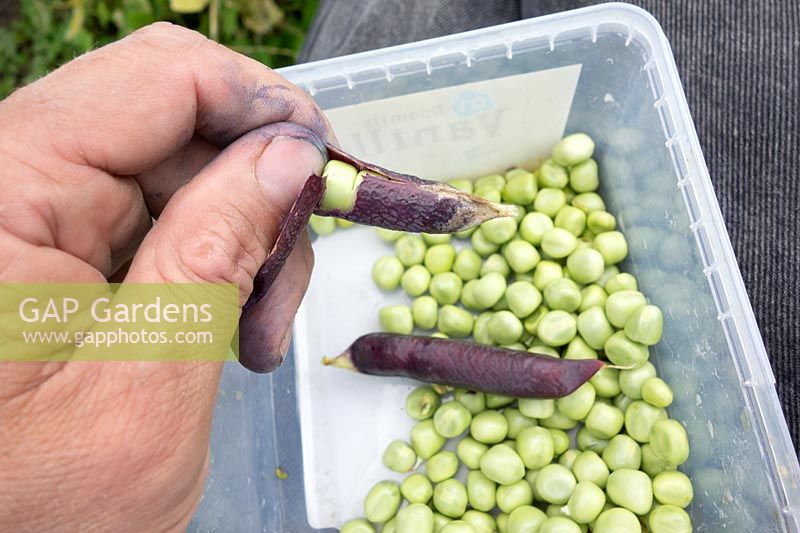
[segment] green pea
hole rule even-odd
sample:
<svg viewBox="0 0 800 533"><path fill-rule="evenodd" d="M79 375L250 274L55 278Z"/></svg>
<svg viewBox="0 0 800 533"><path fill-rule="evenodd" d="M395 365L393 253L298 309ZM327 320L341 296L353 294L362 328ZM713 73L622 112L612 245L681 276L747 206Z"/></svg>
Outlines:
<svg viewBox="0 0 800 533"><path fill-rule="evenodd" d="M404 270L402 263L395 256L385 256L378 259L375 263L371 272L374 283L382 290L391 291L395 289L399 286L400 280Z"/></svg>
<svg viewBox="0 0 800 533"><path fill-rule="evenodd" d="M489 447L485 445L468 436L461 439L456 446L456 453L461 462L465 464L466 467L472 470L478 469L480 466L480 461L483 455L488 451Z"/></svg>
<svg viewBox="0 0 800 533"><path fill-rule="evenodd" d="M670 505L662 505L650 512L648 519L648 525L651 533L691 533L693 529L690 516L682 509L676 506Z"/></svg>
<svg viewBox="0 0 800 533"><path fill-rule="evenodd" d="M513 238L517 230L517 224L513 217L501 217L489 220L481 224L481 231L486 239L490 242L499 245L509 241Z"/></svg>
<svg viewBox="0 0 800 533"><path fill-rule="evenodd" d="M420 503L414 503L402 509L397 513L396 522L396 533L432 533L434 525L433 512L427 505Z"/></svg>
<svg viewBox="0 0 800 533"><path fill-rule="evenodd" d="M630 404L635 400L623 394L620 394L613 398L613 405L625 412Z"/></svg>
<svg viewBox="0 0 800 533"><path fill-rule="evenodd" d="M563 430L556 428L548 428L553 438L554 446L554 454L559 455L563 454L569 447L570 443L570 438L568 434Z"/></svg>
<svg viewBox="0 0 800 533"><path fill-rule="evenodd" d="M626 322L624 327L626 336L634 341L647 345L654 345L661 339L663 328L663 318L661 310L657 307L653 305L646 305L634 311Z"/></svg>
<svg viewBox="0 0 800 533"><path fill-rule="evenodd" d="M439 434L435 429L433 420L428 419L421 421L414 425L411 431L411 444L418 457L423 460L426 460L442 449L447 439Z"/></svg>
<svg viewBox="0 0 800 533"><path fill-rule="evenodd" d="M598 437L594 435L585 428L587 427L583 427L578 432L576 436L576 442L579 450L583 451L588 450L594 451L600 454L607 447L609 440Z"/></svg>
<svg viewBox="0 0 800 533"><path fill-rule="evenodd" d="M616 221L613 215L605 211L593 211L587 215L587 228L595 234L616 230Z"/></svg>
<svg viewBox="0 0 800 533"><path fill-rule="evenodd" d="M609 295L621 291L638 291L638 285L635 277L628 273L620 273L611 277L606 281L605 290Z"/></svg>
<svg viewBox="0 0 800 533"><path fill-rule="evenodd" d="M394 242L398 240L407 233L401 231L393 230L382 228L375 228L378 235L381 240L385 242Z"/></svg>
<svg viewBox="0 0 800 533"><path fill-rule="evenodd" d="M622 392L627 396L634 399L642 399L642 390L644 382L649 379L656 376L656 367L649 362L645 362L642 366L634 369L626 370L621 371L619 377L619 385Z"/></svg>
<svg viewBox="0 0 800 533"><path fill-rule="evenodd" d="M596 397L595 391L590 383L584 383L577 389L568 395L556 400L556 407L557 411L573 420L580 420L586 417L593 405Z"/></svg>
<svg viewBox="0 0 800 533"><path fill-rule="evenodd" d="M497 272L504 276L508 276L510 272L510 268L504 256L498 253L495 253L486 258L480 270L480 276L482 277L492 272Z"/></svg>
<svg viewBox="0 0 800 533"><path fill-rule="evenodd" d="M609 295L605 305L605 310L610 323L618 328L623 328L628 320L634 313L638 309L646 306L646 300L643 294L637 291L627 290L622 290Z"/></svg>
<svg viewBox="0 0 800 533"><path fill-rule="evenodd" d="M642 398L648 403L656 407L664 408L670 406L673 400L673 392L666 382L656 377L652 377L643 382L641 390Z"/></svg>
<svg viewBox="0 0 800 533"><path fill-rule="evenodd" d="M674 420L668 419L656 421L653 425L650 432L649 439L653 452L665 462L672 465L681 465L688 459L689 451L689 444L686 431L680 423Z"/></svg>
<svg viewBox="0 0 800 533"><path fill-rule="evenodd" d="M430 480L422 474L416 473L405 478L400 486L400 491L403 497L411 503L420 503L425 504L431 499L433 492L433 487Z"/></svg>
<svg viewBox="0 0 800 533"><path fill-rule="evenodd" d="M541 188L538 192L533 205L535 211L546 215L552 218L554 218L558 212L566 203L566 196L563 190L558 188Z"/></svg>
<svg viewBox="0 0 800 533"><path fill-rule="evenodd" d="M510 268L516 273L524 273L532 271L536 265L540 260L540 256L535 247L528 242L520 239L516 239L509 242L504 249L503 254Z"/></svg>
<svg viewBox="0 0 800 533"><path fill-rule="evenodd" d="M513 449L505 444L498 444L491 447L481 458L480 467L481 472L487 477L493 481L502 485L509 485L515 483L523 478L525 474L525 467L521 459Z"/></svg>
<svg viewBox="0 0 800 533"><path fill-rule="evenodd" d="M597 396L603 398L612 398L618 395L621 391L619 384L619 370L608 367L602 367L589 381L595 389Z"/></svg>
<svg viewBox="0 0 800 533"><path fill-rule="evenodd" d="M509 515L505 513L499 513L496 518L496 522L498 530L498 533L508 533L508 519Z"/></svg>
<svg viewBox="0 0 800 533"><path fill-rule="evenodd" d="M638 443L633 439L626 435L615 435L610 441L608 445L602 453L602 457L611 471L616 471L622 469L629 469L638 470L641 465L641 449Z"/></svg>
<svg viewBox="0 0 800 533"><path fill-rule="evenodd" d="M437 512L434 512L434 533L441 533L447 525L453 521L451 519ZM475 533L470 531L465 532L468 533ZM460 533L457 531L452 529L456 533Z"/></svg>
<svg viewBox="0 0 800 533"><path fill-rule="evenodd" d="M427 248L423 240L419 236L413 235L404 235L397 240L395 244L395 254L399 260L404 266L409 267L415 265L422 264Z"/></svg>
<svg viewBox="0 0 800 533"><path fill-rule="evenodd" d="M523 332L523 327L522 323L514 314L509 311L500 311L493 314L487 324L487 331L492 340L498 344L505 345L516 342L521 336Z"/></svg>
<svg viewBox="0 0 800 533"><path fill-rule="evenodd" d="M441 451L429 458L426 462L426 473L429 479L434 483L438 483L455 475L458 469L459 463L456 454L450 451Z"/></svg>
<svg viewBox="0 0 800 533"><path fill-rule="evenodd" d="M602 489L596 485L588 481L578 482L567 503L568 514L575 522L586 524L595 520L601 512L606 502L606 498Z"/></svg>
<svg viewBox="0 0 800 533"><path fill-rule="evenodd" d="M401 440L397 439L392 441L385 450L382 459L383 465L393 471L402 473L410 471L414 466L416 462L416 454L409 444Z"/></svg>
<svg viewBox="0 0 800 533"><path fill-rule="evenodd" d="M535 470L539 469L552 462L555 454L555 445L552 433L547 429L542 427L534 426L522 430L517 437L516 442L516 450L518 454L527 468Z"/></svg>
<svg viewBox="0 0 800 533"><path fill-rule="evenodd" d="M496 483L487 477L479 470L471 470L467 475L467 491L469 504L474 508L480 511L490 511L494 508L496 500Z"/></svg>
<svg viewBox="0 0 800 533"><path fill-rule="evenodd" d="M520 506L510 513L508 517L508 533L539 533L541 524L547 520L546 514L538 508L531 506Z"/></svg>
<svg viewBox="0 0 800 533"><path fill-rule="evenodd" d="M601 196L594 192L583 193L578 194L572 199L571 204L587 213L588 215L596 211L606 211L606 206Z"/></svg>
<svg viewBox="0 0 800 533"><path fill-rule="evenodd" d="M525 416L517 409L510 407L506 407L503 411L503 415L506 419L508 427L507 436L511 439L517 439L519 434L525 429L536 426L538 425L536 420Z"/></svg>
<svg viewBox="0 0 800 533"><path fill-rule="evenodd" d="M651 444L645 444L641 446L642 456L642 460L641 469L651 477L655 477L662 472L675 471L677 466L668 464L654 453Z"/></svg>
<svg viewBox="0 0 800 533"><path fill-rule="evenodd" d="M429 246L431 246L450 243L451 239L451 234L440 234L420 233L425 243Z"/></svg>
<svg viewBox="0 0 800 533"><path fill-rule="evenodd" d="M522 169L513 169L506 173L506 183L502 191L503 202L524 205L530 204L535 198L537 191L537 184L533 174Z"/></svg>
<svg viewBox="0 0 800 533"><path fill-rule="evenodd" d="M508 286L505 294L509 309L515 316L521 319L525 318L531 315L542 302L542 294L532 284L526 281L517 281Z"/></svg>
<svg viewBox="0 0 800 533"><path fill-rule="evenodd" d="M576 322L577 330L583 340L592 348L596 350L603 349L609 338L614 334L614 330L601 307L592 307L584 311L579 314Z"/></svg>
<svg viewBox="0 0 800 533"><path fill-rule="evenodd" d="M498 174L493 174L482 177L475 181L474 186L474 190L485 188L493 189L499 191L504 187L505 183L505 178Z"/></svg>
<svg viewBox="0 0 800 533"><path fill-rule="evenodd" d="M455 249L451 244L436 244L427 249L424 258L424 266L433 274L449 272L453 266L456 254Z"/></svg>
<svg viewBox="0 0 800 533"><path fill-rule="evenodd" d="M440 403L439 395L429 387L417 387L407 396L405 405L406 413L412 418L419 421L427 419L433 416Z"/></svg>
<svg viewBox="0 0 800 533"><path fill-rule="evenodd" d="M567 468L571 470L573 466L574 462L580 454L581 450L571 448L562 453L558 460L558 464Z"/></svg>
<svg viewBox="0 0 800 533"><path fill-rule="evenodd" d="M314 233L320 236L324 236L329 235L335 231L336 227L336 223L335 218L316 215L312 214L308 224Z"/></svg>
<svg viewBox="0 0 800 533"><path fill-rule="evenodd" d="M487 410L476 415L472 420L470 427L471 436L476 440L488 444L495 444L503 441L506 437L508 430L508 423L506 419L500 412L493 410Z"/></svg>
<svg viewBox="0 0 800 533"><path fill-rule="evenodd" d="M473 339L477 344L491 345L494 343L488 333L487 326L488 322L492 315L492 312L484 312L474 319L473 326Z"/></svg>
<svg viewBox="0 0 800 533"><path fill-rule="evenodd" d="M375 533L375 528L367 520L362 518L357 518L359 519L354 519L347 522L340 528L340 533Z"/></svg>
<svg viewBox="0 0 800 533"><path fill-rule="evenodd" d="M487 239L482 229L483 228L478 228L472 235L470 239L472 249L482 257L486 257L498 251L500 247L499 245Z"/></svg>
<svg viewBox="0 0 800 533"><path fill-rule="evenodd" d="M650 442L651 436L651 430L656 422L667 419L667 414L665 410L654 407L641 400L634 400L625 411L625 428L628 434L640 443Z"/></svg>
<svg viewBox="0 0 800 533"><path fill-rule="evenodd" d="M600 513L592 529L592 533L641 533L642 529L638 518L630 511L621 507L616 507Z"/></svg>
<svg viewBox="0 0 800 533"><path fill-rule="evenodd" d="M411 310L408 306L402 305L382 307L379 311L379 323L383 331L394 333L409 334L413 332L413 319Z"/></svg>
<svg viewBox="0 0 800 533"><path fill-rule="evenodd" d="M595 145L594 141L585 133L574 133L563 138L553 149L552 156L555 161L564 166L572 167L591 158L594 151Z"/></svg>
<svg viewBox="0 0 800 533"><path fill-rule="evenodd" d="M460 296L463 283L461 279L455 274L451 272L445 272L434 275L431 280L429 289L431 296L441 305L453 304L457 302Z"/></svg>
<svg viewBox="0 0 800 533"><path fill-rule="evenodd" d="M570 168L570 186L578 193L591 192L597 190L599 186L598 171L598 167L596 161L592 159L588 159L582 163L576 165Z"/></svg>
<svg viewBox="0 0 800 533"><path fill-rule="evenodd" d="M456 389L454 395L454 399L466 407L469 412L473 415L475 415L486 409L485 396L483 392L475 391L471 391L464 389Z"/></svg>
<svg viewBox="0 0 800 533"><path fill-rule="evenodd" d="M581 298L580 294L580 290L575 282L566 278L561 278L553 281L544 288L544 299L550 309L571 312L575 311L579 307Z"/></svg>
<svg viewBox="0 0 800 533"><path fill-rule="evenodd" d="M607 339L604 348L607 358L616 365L627 367L637 367L643 365L647 360L649 356L648 346L629 340L623 331L619 331Z"/></svg>
<svg viewBox="0 0 800 533"><path fill-rule="evenodd" d="M607 295L603 287L596 284L591 284L581 289L581 304L578 311L582 312L593 307L599 307L604 308L607 299Z"/></svg>
<svg viewBox="0 0 800 533"><path fill-rule="evenodd" d="M454 518L462 516L465 512L468 501L467 491L464 485L458 480L451 478L440 483L435 486L433 497L433 503L436 509L442 514L449 517Z"/></svg>
<svg viewBox="0 0 800 533"><path fill-rule="evenodd" d="M503 513L511 513L515 509L524 505L531 505L533 502L533 495L532 490L528 482L523 479L515 483L498 487L496 495L497 505Z"/></svg>
<svg viewBox="0 0 800 533"><path fill-rule="evenodd" d="M621 272L616 265L611 265L605 267L603 274L600 279L596 282L599 286L604 287L607 281Z"/></svg>
<svg viewBox="0 0 800 533"><path fill-rule="evenodd" d="M578 283L583 284L588 284L597 281L601 276L605 267L604 261L602 255L597 251L591 248L582 248L574 251L567 259L567 266L570 272L571 277Z"/></svg>
<svg viewBox="0 0 800 533"><path fill-rule="evenodd" d="M437 433L442 436L448 438L453 438L464 432L469 426L472 419L472 415L460 402L454 401L449 401L444 403L437 409L433 419L434 426Z"/></svg>
<svg viewBox="0 0 800 533"><path fill-rule="evenodd" d="M569 179L566 169L552 160L546 160L537 171L537 181L539 186L543 188L553 188L562 189L567 186Z"/></svg>
<svg viewBox="0 0 800 533"><path fill-rule="evenodd" d="M563 229L567 231L576 237L580 236L584 232L587 218L586 214L581 210L572 206L566 205L561 208L555 217L554 226Z"/></svg>
<svg viewBox="0 0 800 533"><path fill-rule="evenodd" d="M624 413L616 407L602 403L596 403L590 410L585 421L585 429L594 436L601 439L610 439L620 432L624 424Z"/></svg>
<svg viewBox="0 0 800 533"><path fill-rule="evenodd" d="M555 517L550 517L540 525L539 533L582 533L581 527L572 520L568 518L559 516L553 516Z"/></svg>
<svg viewBox="0 0 800 533"><path fill-rule="evenodd" d="M454 179L447 182L450 186L467 193L472 194L473 190L473 182L468 179Z"/></svg>
<svg viewBox="0 0 800 533"><path fill-rule="evenodd" d="M516 399L508 396L488 393L485 393L486 400L486 404L487 408L492 409L498 409L512 404Z"/></svg>
<svg viewBox="0 0 800 533"><path fill-rule="evenodd" d="M469 336L473 329L474 322L474 318L472 314L462 308L451 305L444 305L440 310L437 323L437 328L448 336L455 338L460 338Z"/></svg>
<svg viewBox="0 0 800 533"><path fill-rule="evenodd" d="M456 520L450 522L443 527L440 533L476 533L474 528L468 523L462 520Z"/></svg>
<svg viewBox="0 0 800 533"><path fill-rule="evenodd" d="M558 227L554 227L545 234L542 240L541 247L542 251L550 257L558 259L567 257L577 248L577 239L573 234L566 230Z"/></svg>
<svg viewBox="0 0 800 533"><path fill-rule="evenodd" d="M597 452L590 450L584 450L581 454L576 457L572 469L573 473L579 482L590 482L601 488L605 488L609 473L609 469Z"/></svg>
<svg viewBox="0 0 800 533"><path fill-rule="evenodd" d="M656 500L662 504L676 506L680 508L684 508L688 506L693 499L694 494L691 481L685 473L674 471L667 471L657 474L653 480L653 490Z"/></svg>
<svg viewBox="0 0 800 533"><path fill-rule="evenodd" d="M472 280L477 279L481 268L481 258L473 249L466 248L459 251L455 258L452 266L453 272L459 276L465 282Z"/></svg>
<svg viewBox="0 0 800 533"><path fill-rule="evenodd" d="M489 308L493 306L498 302L505 292L507 285L505 276L495 271L484 276L478 280L473 289L473 294L476 301L485 308Z"/></svg>
<svg viewBox="0 0 800 533"><path fill-rule="evenodd" d="M496 304L492 307L492 310L497 311L504 311L508 310L508 306L507 301L505 294L503 294Z"/></svg>
<svg viewBox="0 0 800 533"><path fill-rule="evenodd" d="M600 234L596 236L592 244L593 248L600 252L606 265L613 265L622 261L627 256L628 252L627 242L623 234L617 231L608 231Z"/></svg>
<svg viewBox="0 0 800 533"><path fill-rule="evenodd" d="M413 321L416 326L422 329L433 329L436 325L438 314L438 305L435 299L430 296L421 296L413 300L411 308Z"/></svg>
<svg viewBox="0 0 800 533"><path fill-rule="evenodd" d="M478 280L470 280L465 283L462 289L460 299L461 303L465 308L478 311L478 310L486 309L478 303L474 294L474 289L478 282Z"/></svg>
<svg viewBox="0 0 800 533"><path fill-rule="evenodd" d="M563 268L557 263L544 260L539 262L535 268L534 273L533 284L538 290L543 291L550 283L563 277Z"/></svg>
<svg viewBox="0 0 800 533"><path fill-rule="evenodd" d="M419 296L425 293L429 288L432 276L428 270L423 265L413 265L406 270L402 275L400 279L401 286L406 293L413 297Z"/></svg>
<svg viewBox="0 0 800 533"><path fill-rule="evenodd" d="M501 203L501 190L488 187L476 187L476 188L473 194L477 196L481 197L495 203Z"/></svg>
<svg viewBox="0 0 800 533"><path fill-rule="evenodd" d="M577 326L576 319L569 313L563 310L551 310L540 319L536 331L539 339L545 344L552 347L562 346L566 344L574 338L577 332Z"/></svg>
<svg viewBox="0 0 800 533"><path fill-rule="evenodd" d="M401 502L401 497L399 485L392 481L380 481L371 488L366 497L364 504L364 510L366 518L371 522L376 523L382 523L387 521L395 515Z"/></svg>
<svg viewBox="0 0 800 533"><path fill-rule="evenodd" d="M519 226L519 230L521 237L530 243L536 246L540 245L545 234L554 227L553 220L544 213L532 212L525 215Z"/></svg>
<svg viewBox="0 0 800 533"><path fill-rule="evenodd" d="M551 347L540 344L532 344L527 351L534 354L538 355L542 355L549 356L555 358L560 358L559 352Z"/></svg>
<svg viewBox="0 0 800 533"><path fill-rule="evenodd" d="M551 399L520 398L518 402L519 411L525 416L531 418L546 418L552 415L555 410L555 401Z"/></svg>
<svg viewBox="0 0 800 533"><path fill-rule="evenodd" d="M463 521L471 525L475 533L495 533L497 530L496 520L488 513L475 510L467 510L462 517Z"/></svg>
<svg viewBox="0 0 800 533"><path fill-rule="evenodd" d="M577 482L571 471L567 468L559 464L549 464L540 469L535 481L535 488L537 493L544 501L554 504L566 504Z"/></svg>
<svg viewBox="0 0 800 533"><path fill-rule="evenodd" d="M558 410L554 414L549 417L540 420L540 425L547 428L553 428L567 431L577 426L577 421L566 416Z"/></svg>
<svg viewBox="0 0 800 533"><path fill-rule="evenodd" d="M646 513L650 510L653 501L652 484L650 478L643 472L631 469L620 469L610 474L607 482L606 491L609 498L613 503L627 509L636 514L641 515Z"/></svg>

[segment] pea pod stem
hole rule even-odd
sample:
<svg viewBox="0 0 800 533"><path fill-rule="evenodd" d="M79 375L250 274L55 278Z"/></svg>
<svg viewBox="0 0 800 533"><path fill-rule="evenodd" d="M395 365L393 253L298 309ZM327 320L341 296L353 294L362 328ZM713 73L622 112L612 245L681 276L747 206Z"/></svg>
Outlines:
<svg viewBox="0 0 800 533"><path fill-rule="evenodd" d="M445 383L457 387L515 397L532 398L558 398L568 395L587 381L604 366L603 362L595 359L567 360L457 340L385 333L371 333L358 338L339 357L322 359L324 364L372 375L407 377L434 383Z"/></svg>

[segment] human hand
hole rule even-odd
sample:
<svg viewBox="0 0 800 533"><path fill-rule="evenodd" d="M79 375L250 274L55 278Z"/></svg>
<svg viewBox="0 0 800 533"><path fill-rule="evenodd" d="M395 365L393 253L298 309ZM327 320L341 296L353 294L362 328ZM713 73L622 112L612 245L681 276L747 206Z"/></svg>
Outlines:
<svg viewBox="0 0 800 533"><path fill-rule="evenodd" d="M326 158L323 143L332 136L324 116L305 93L268 69L193 32L166 24L155 24L113 44L79 58L0 102L0 282L230 282L238 284L242 304L250 293L253 277L274 243L281 219L310 173L320 173ZM221 363L197 362L0 363L0 530L28 531L63 530L170 530L186 528L202 493L209 460L208 440ZM262 338L266 349L286 354L293 317L308 283L313 257L307 237L302 237L269 295L250 311L270 319Z"/></svg>

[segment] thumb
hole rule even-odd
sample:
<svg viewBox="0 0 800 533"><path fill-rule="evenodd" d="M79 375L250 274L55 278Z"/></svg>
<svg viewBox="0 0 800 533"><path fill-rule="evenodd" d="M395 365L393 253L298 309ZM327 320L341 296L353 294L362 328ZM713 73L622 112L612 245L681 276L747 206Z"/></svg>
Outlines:
<svg viewBox="0 0 800 533"><path fill-rule="evenodd" d="M251 293L253 277L264 262L278 235L281 219L288 211L309 175L320 174L326 160L326 151L321 140L309 130L291 123L276 123L252 131L227 147L169 200L157 223L143 241L132 263L125 282L214 282L239 284L241 305ZM306 286L292 288L302 295Z"/></svg>

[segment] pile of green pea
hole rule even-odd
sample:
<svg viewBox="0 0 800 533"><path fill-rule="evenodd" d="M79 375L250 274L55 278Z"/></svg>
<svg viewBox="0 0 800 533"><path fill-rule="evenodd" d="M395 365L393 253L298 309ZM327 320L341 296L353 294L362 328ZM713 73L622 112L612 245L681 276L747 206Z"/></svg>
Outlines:
<svg viewBox="0 0 800 533"><path fill-rule="evenodd" d="M601 358L625 369L605 367L575 392L561 399L520 399L458 389L452 392L439 386L417 388L406 398L406 413L416 421L408 441L393 440L384 451L382 462L391 471L410 474L401 483L385 480L374 485L364 501L364 517L345 523L343 533L413 533L535 533L622 532L683 533L693 530L686 508L693 499L692 482L676 468L688 459L689 445L685 428L666 414L674 395L648 360L650 347L661 339L663 315L638 289L636 278L616 266L628 255L627 243L599 193L598 166L593 159L594 141L581 132L561 139L549 159L534 173L517 167L504 174L450 182L454 186L491 200L519 205L519 217L495 219L453 237L471 243L457 248L449 235L413 235L379 229L382 239L394 243L394 254L380 258L371 270L374 283L386 292L402 288L414 301L379 309L379 322L385 331L405 334L427 330L437 337L472 338L475 342L570 359Z"/></svg>

